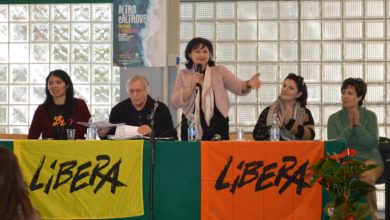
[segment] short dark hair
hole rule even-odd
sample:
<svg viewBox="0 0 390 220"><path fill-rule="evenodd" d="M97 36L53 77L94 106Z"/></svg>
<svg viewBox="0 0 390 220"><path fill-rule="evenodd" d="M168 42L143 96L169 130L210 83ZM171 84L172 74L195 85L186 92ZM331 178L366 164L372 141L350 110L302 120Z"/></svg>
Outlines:
<svg viewBox="0 0 390 220"><path fill-rule="evenodd" d="M362 105L364 100L367 93L367 84L360 78L348 78L344 80L341 87L341 92L345 89L350 86L354 88L357 94L357 97L362 97L358 104L360 106Z"/></svg>
<svg viewBox="0 0 390 220"><path fill-rule="evenodd" d="M297 75L294 73L289 73L287 77L283 80L285 80L289 79L294 81L296 83L298 90L298 92L301 92L301 96L297 98L297 100L300 104L301 107L306 107L308 95L307 90L306 83L305 85L304 78L301 76Z"/></svg>
<svg viewBox="0 0 390 220"><path fill-rule="evenodd" d="M185 64L188 69L190 69L192 68L194 63L193 62L189 55L192 51L197 49L201 47L201 48L206 47L208 48L210 55L208 62L208 66L213 67L211 66L215 66L215 62L213 60L213 46L211 42L207 39L199 37L196 37L189 41L186 47L185 52L185 57L187 61L187 63Z"/></svg>

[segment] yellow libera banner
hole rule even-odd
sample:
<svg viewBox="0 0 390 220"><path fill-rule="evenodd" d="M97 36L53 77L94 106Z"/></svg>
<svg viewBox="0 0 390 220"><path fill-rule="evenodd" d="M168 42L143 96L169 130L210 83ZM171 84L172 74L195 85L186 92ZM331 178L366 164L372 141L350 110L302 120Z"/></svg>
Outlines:
<svg viewBox="0 0 390 220"><path fill-rule="evenodd" d="M15 140L14 145L14 151L18 158L31 198L34 207L38 209L43 219L85 219L115 218L137 216L144 215L142 187L143 140L125 141L52 141L30 140Z"/></svg>

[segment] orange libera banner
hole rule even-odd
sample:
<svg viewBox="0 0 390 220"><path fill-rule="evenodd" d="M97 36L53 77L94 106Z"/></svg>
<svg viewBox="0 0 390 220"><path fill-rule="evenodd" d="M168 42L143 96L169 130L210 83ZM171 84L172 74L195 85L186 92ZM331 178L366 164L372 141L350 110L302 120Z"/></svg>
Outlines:
<svg viewBox="0 0 390 220"><path fill-rule="evenodd" d="M281 142L201 142L201 214L202 220L220 219L229 220L254 219L258 220L305 219L321 219L322 203L322 190L319 183L309 189L310 175L309 167L315 162L321 159L324 153L324 142L314 141L292 141L287 145Z"/></svg>

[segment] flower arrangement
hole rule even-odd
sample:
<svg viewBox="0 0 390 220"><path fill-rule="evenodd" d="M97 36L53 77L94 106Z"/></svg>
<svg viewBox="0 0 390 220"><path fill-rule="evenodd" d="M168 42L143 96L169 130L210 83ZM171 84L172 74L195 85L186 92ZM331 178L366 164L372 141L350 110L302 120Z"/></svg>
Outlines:
<svg viewBox="0 0 390 220"><path fill-rule="evenodd" d="M377 166L373 164L367 165L364 163L353 158L356 154L356 150L348 148L343 151L342 153L329 155L309 168L313 171L313 176L310 185L312 186L316 183L320 183L329 193L332 200L326 204L324 210L331 220L357 220L364 219L370 215L370 208L368 204L360 201L361 196L365 196L370 192L375 190L375 186L362 181L359 178L360 174Z"/></svg>

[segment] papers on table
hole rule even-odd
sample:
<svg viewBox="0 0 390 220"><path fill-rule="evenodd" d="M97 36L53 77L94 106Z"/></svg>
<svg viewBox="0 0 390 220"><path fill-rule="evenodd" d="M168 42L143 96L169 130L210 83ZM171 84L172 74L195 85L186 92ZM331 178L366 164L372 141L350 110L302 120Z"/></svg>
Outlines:
<svg viewBox="0 0 390 220"><path fill-rule="evenodd" d="M114 124L107 121L98 121L96 122L78 122L78 124L84 125L84 126L92 128L107 128L123 125L125 124L123 123Z"/></svg>
<svg viewBox="0 0 390 220"><path fill-rule="evenodd" d="M109 134L108 139L116 140L120 140L139 139L143 139L147 140L151 138L148 136L144 136L138 132L138 126L122 125L118 125L120 126L117 126L115 135L110 135ZM174 140L174 138L172 137L155 137L157 141L158 140Z"/></svg>
<svg viewBox="0 0 390 220"><path fill-rule="evenodd" d="M138 128L140 127L136 126L125 125L121 124L123 125L118 125L116 129L115 135L107 135L108 139L115 140L121 140L138 139L147 139L148 137L142 135L138 132Z"/></svg>
<svg viewBox="0 0 390 220"><path fill-rule="evenodd" d="M129 137L138 136L142 136L138 131L139 126L122 125L118 126L117 126L115 134L116 137Z"/></svg>
<svg viewBox="0 0 390 220"><path fill-rule="evenodd" d="M78 123L87 127L94 128L105 128L116 127L116 130L115 135L108 135L107 138L113 140L120 140L139 139L150 139L150 137L148 136L144 136L138 132L138 126L133 126L127 125L123 123L114 124L107 121L98 121L96 122L78 122ZM158 140L175 140L175 138L171 137L154 137Z"/></svg>

